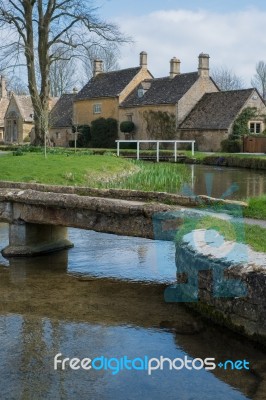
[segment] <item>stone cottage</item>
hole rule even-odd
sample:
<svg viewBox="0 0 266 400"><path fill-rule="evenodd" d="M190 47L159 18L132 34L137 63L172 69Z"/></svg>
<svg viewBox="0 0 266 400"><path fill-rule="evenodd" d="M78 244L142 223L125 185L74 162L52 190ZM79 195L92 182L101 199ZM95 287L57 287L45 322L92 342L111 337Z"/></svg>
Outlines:
<svg viewBox="0 0 266 400"><path fill-rule="evenodd" d="M107 118L113 118L119 121L119 106L132 91L144 80L154 78L147 68L147 53L141 51L140 56L140 67L130 68L109 72L103 72L103 62L100 60L94 60L94 76L81 90L76 96L74 100L74 121L75 125L90 125L92 121L100 117Z"/></svg>
<svg viewBox="0 0 266 400"><path fill-rule="evenodd" d="M56 146L69 147L69 141L74 139L72 131L73 121L73 102L76 92L71 94L63 94L52 109L49 116L49 132L52 143Z"/></svg>
<svg viewBox="0 0 266 400"><path fill-rule="evenodd" d="M5 126L4 139L5 143L23 143L26 137L30 138L30 134L33 127L33 118L34 114L32 104L31 97L27 95L20 96L18 95L12 94L4 118L5 122Z"/></svg>
<svg viewBox="0 0 266 400"><path fill-rule="evenodd" d="M6 88L6 82L4 77L2 75L0 78L0 142L4 142L4 119L9 102L10 98L9 100L8 94Z"/></svg>
<svg viewBox="0 0 266 400"><path fill-rule="evenodd" d="M126 98L121 104L119 108L119 121L130 120L134 122L136 128L135 130L134 139L147 139L147 130L146 121L144 117L145 112L154 111L162 111L175 115L176 127L183 121L205 93L220 91L209 74L209 55L201 53L199 56L198 67L198 71L189 73L180 73L180 61L174 57L170 62L170 72L169 77L144 79ZM124 139L123 134L121 133L119 138Z"/></svg>
<svg viewBox="0 0 266 400"><path fill-rule="evenodd" d="M238 116L245 108L250 107L257 109L258 114L266 114L266 108L263 100L255 88L242 90L224 91L213 93L206 93L195 106L186 118L179 126L178 130L180 139L187 140L196 140L197 149L200 151L219 151L221 148L221 141L227 138L232 132L234 122ZM265 128L264 120L260 118L248 121L250 133L261 133Z"/></svg>

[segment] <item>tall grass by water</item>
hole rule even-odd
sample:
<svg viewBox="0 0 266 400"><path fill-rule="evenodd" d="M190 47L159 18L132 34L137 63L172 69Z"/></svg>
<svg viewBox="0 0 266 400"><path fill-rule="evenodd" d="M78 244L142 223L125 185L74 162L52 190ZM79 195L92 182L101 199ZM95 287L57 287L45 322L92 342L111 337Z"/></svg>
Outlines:
<svg viewBox="0 0 266 400"><path fill-rule="evenodd" d="M130 162L138 168L138 172L135 172L130 175L108 182L98 183L96 187L127 189L149 191L160 191L172 193L176 193L179 192L181 187L191 179L191 175L187 166L178 164L164 163L156 163L136 161L132 161Z"/></svg>

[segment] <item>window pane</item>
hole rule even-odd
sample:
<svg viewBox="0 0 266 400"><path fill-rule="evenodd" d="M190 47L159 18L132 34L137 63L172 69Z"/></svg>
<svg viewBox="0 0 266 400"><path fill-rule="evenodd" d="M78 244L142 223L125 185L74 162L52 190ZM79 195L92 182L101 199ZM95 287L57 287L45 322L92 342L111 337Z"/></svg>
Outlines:
<svg viewBox="0 0 266 400"><path fill-rule="evenodd" d="M256 123L256 133L260 133L261 131L261 124L260 123Z"/></svg>
<svg viewBox="0 0 266 400"><path fill-rule="evenodd" d="M254 123L250 123L250 133L254 133L255 131L255 124Z"/></svg>

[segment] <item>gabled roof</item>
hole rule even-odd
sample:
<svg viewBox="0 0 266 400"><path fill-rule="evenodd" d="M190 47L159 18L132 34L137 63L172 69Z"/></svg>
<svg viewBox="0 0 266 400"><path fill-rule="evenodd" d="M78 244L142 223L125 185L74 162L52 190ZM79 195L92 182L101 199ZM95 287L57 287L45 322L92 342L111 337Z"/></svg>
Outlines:
<svg viewBox="0 0 266 400"><path fill-rule="evenodd" d="M67 127L72 126L73 110L73 99L74 101L75 94L63 94L52 109L49 116L49 123L51 127L52 128Z"/></svg>
<svg viewBox="0 0 266 400"><path fill-rule="evenodd" d="M255 89L249 89L206 93L195 106L179 127L181 129L228 129Z"/></svg>
<svg viewBox="0 0 266 400"><path fill-rule="evenodd" d="M135 90L133 90L121 105L123 107L130 107L146 105L167 104L174 104L178 102L197 80L199 77L197 72L193 72L191 73L186 73L177 75L173 78L168 77L153 79L144 80ZM138 96L138 89L143 88L145 92L143 96L141 97ZM148 82L151 86L145 91L146 87Z"/></svg>
<svg viewBox="0 0 266 400"><path fill-rule="evenodd" d="M119 95L130 82L137 74L141 69L141 67L137 67L135 68L131 68L115 71L103 73L100 73L94 77L82 88L80 92L76 95L75 100L83 100L92 98L109 97L115 97Z"/></svg>
<svg viewBox="0 0 266 400"><path fill-rule="evenodd" d="M31 96L27 95L16 95L14 94L13 96L15 100L20 111L20 113L22 117L25 122L33 122L33 119L34 113L31 98Z"/></svg>
<svg viewBox="0 0 266 400"><path fill-rule="evenodd" d="M6 97L0 99L0 127L4 127L4 119L9 103L10 99Z"/></svg>

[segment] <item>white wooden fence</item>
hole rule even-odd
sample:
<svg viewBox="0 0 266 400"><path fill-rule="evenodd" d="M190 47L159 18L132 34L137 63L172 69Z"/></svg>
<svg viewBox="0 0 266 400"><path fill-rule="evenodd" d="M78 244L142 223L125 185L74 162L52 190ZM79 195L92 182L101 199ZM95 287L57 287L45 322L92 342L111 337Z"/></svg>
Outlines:
<svg viewBox="0 0 266 400"><path fill-rule="evenodd" d="M120 154L120 143L137 143L137 160L141 159L140 158L140 143L156 143L156 159L158 163L159 161L160 142L161 143L173 143L174 145L174 155L175 163L177 160L177 144L180 143L190 143L191 145L192 156L194 156L194 152L195 140L118 140L116 141L117 145L117 156L121 155Z"/></svg>

